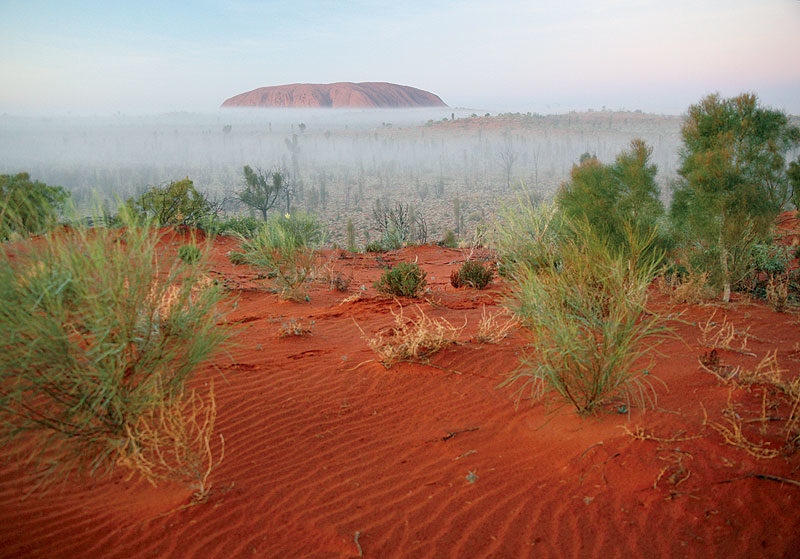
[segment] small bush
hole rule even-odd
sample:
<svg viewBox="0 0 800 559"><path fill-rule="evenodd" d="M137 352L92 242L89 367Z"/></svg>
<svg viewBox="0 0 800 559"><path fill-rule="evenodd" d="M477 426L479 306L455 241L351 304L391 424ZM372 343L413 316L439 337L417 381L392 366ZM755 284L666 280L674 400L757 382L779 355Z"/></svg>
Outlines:
<svg viewBox="0 0 800 559"><path fill-rule="evenodd" d="M589 414L615 394L620 393L628 400L643 406L652 401L655 395L644 369L634 369L638 361L656 344L646 338L663 333L662 320L645 312L647 291L659 261L630 259L611 249L606 241L587 226L578 226L570 237L561 240L558 252L562 264L548 269L520 269L510 305L530 332L532 351L519 370L502 384L507 385L522 379L526 380L517 395L529 387L532 399L540 398L546 391L553 390L573 405L580 414ZM648 253L646 240L630 253L634 255Z"/></svg>
<svg viewBox="0 0 800 559"><path fill-rule="evenodd" d="M210 236L225 235L238 236L242 238L252 238L256 233L263 222L251 217L235 217L224 219L212 216L207 216L196 225Z"/></svg>
<svg viewBox="0 0 800 559"><path fill-rule="evenodd" d="M208 216L211 208L207 199L195 189L192 181L188 177L178 181L174 181L165 186L151 188L137 198L129 198L126 203L129 210L146 219L152 219L156 225L186 225L195 226Z"/></svg>
<svg viewBox="0 0 800 559"><path fill-rule="evenodd" d="M374 283L374 287L380 292L384 294L397 296L416 297L420 291L424 290L427 282L426 277L426 273L415 263L405 262L401 262L391 269L383 273L379 280Z"/></svg>
<svg viewBox="0 0 800 559"><path fill-rule="evenodd" d="M439 244L441 246L447 248L458 248L458 240L455 234L452 230L447 230Z"/></svg>
<svg viewBox="0 0 800 559"><path fill-rule="evenodd" d="M754 269L756 273L764 273L769 276L780 275L787 271L791 257L791 250L789 247L771 244L757 244L752 247L752 260Z"/></svg>
<svg viewBox="0 0 800 559"><path fill-rule="evenodd" d="M484 289L491 281L493 276L493 271L491 266L484 266L480 261L468 260L462 265L460 269L452 272L450 279L452 286L458 288L464 286L468 286L480 290Z"/></svg>
<svg viewBox="0 0 800 559"><path fill-rule="evenodd" d="M365 246L365 252L370 253L379 253L386 252L386 250L381 243L377 242L371 242Z"/></svg>
<svg viewBox="0 0 800 559"><path fill-rule="evenodd" d="M417 306L417 317L409 320L404 319L402 306L399 313L392 312L396 324L385 334L380 333L375 337L366 339L368 346L377 353L379 361L388 369L400 361L424 359L455 342L464 327L455 327L444 318L434 319L430 318Z"/></svg>
<svg viewBox="0 0 800 559"><path fill-rule="evenodd" d="M298 300L307 297L303 285L312 275L316 265L316 251L322 244L324 237L322 226L316 217L308 214L299 213L291 216L275 216L266 222L254 237L242 243L242 250L245 260L252 265L266 268L269 275L274 274L282 297Z"/></svg>
<svg viewBox="0 0 800 559"><path fill-rule="evenodd" d="M558 238L561 228L560 217L554 204L538 204L528 192L523 190L517 193L517 204L502 205L498 221L495 226L494 242L499 254L498 272L505 277L513 277L518 269L524 270L548 269L558 265Z"/></svg>
<svg viewBox="0 0 800 559"><path fill-rule="evenodd" d="M184 262L188 264L193 264L199 261L202 255L201 249L195 245L184 245L178 248L178 255L180 259Z"/></svg>
<svg viewBox="0 0 800 559"><path fill-rule="evenodd" d="M55 225L69 198L69 193L60 187L50 186L38 181L31 181L28 173L20 173L15 175L0 175L0 241L8 238L10 234L15 232L21 234L40 233L49 229Z"/></svg>
<svg viewBox="0 0 800 559"><path fill-rule="evenodd" d="M229 333L220 325L216 306L223 296L203 272L203 262L190 266L176 258L169 270L160 269L157 255L158 235L138 226L126 215L124 229L111 231L77 228L50 233L43 238L17 243L0 252L0 394L0 425L4 439L26 431L40 436L42 443L35 457L51 460L40 464L44 475L66 473L76 464L88 466L89 471L112 468L119 456L135 453L148 444L138 425L141 419L158 408L172 405L181 399L185 380L218 349Z"/></svg>

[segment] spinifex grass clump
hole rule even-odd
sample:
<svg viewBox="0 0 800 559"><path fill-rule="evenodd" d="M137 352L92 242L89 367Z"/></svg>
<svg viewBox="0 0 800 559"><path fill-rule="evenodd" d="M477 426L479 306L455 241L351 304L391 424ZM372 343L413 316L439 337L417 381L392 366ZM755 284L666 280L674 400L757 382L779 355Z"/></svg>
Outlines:
<svg viewBox="0 0 800 559"><path fill-rule="evenodd" d="M457 288L464 286L468 286L477 289L482 290L491 282L493 275L492 267L475 260L467 260L459 269L452 272L450 277L451 285Z"/></svg>
<svg viewBox="0 0 800 559"><path fill-rule="evenodd" d="M228 335L217 323L219 318L216 306L222 295L203 274L203 261L191 264L157 255L158 234L126 220L126 227L116 230L74 228L50 233L40 238L6 245L0 251L0 425L3 444L19 433L32 432L41 443L35 457L44 474L65 473L78 463L93 471L111 468L121 456L136 454L142 444L138 429L141 418L173 403L182 396L185 379L212 355Z"/></svg>
<svg viewBox="0 0 800 559"><path fill-rule="evenodd" d="M573 234L560 240L558 266L519 268L510 305L531 333L532 351L520 370L503 384L510 384L520 379L525 381L520 393L528 387L534 399L551 389L570 402L580 414L590 413L615 394L622 394L629 403L645 405L654 398L654 392L639 359L654 345L646 338L663 332L661 319L645 312L647 289L657 269L659 258L636 258L648 252L648 241L633 240L625 258L613 249L587 226L574 227Z"/></svg>
<svg viewBox="0 0 800 559"><path fill-rule="evenodd" d="M313 274L316 263L316 250L321 247L324 237L322 226L316 217L308 214L298 213L294 215L274 216L265 223L253 238L245 241L242 245L242 251L245 261L253 265L266 268L270 274L274 274L281 296L290 299L299 300L305 298L304 284Z"/></svg>
<svg viewBox="0 0 800 559"><path fill-rule="evenodd" d="M416 297L420 291L424 290L427 282L426 278L426 274L416 263L406 262L401 262L386 272L374 283L374 287L380 292L384 294L397 296Z"/></svg>
<svg viewBox="0 0 800 559"><path fill-rule="evenodd" d="M195 245L184 245L178 248L178 255L181 260L188 264L193 264L199 261L202 255L201 249Z"/></svg>

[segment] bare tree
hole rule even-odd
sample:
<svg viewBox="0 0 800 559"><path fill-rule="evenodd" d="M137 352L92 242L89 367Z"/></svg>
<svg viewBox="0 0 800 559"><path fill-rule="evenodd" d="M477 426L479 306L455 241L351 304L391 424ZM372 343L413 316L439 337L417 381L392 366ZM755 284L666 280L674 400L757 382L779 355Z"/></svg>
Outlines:
<svg viewBox="0 0 800 559"><path fill-rule="evenodd" d="M499 154L505 173L507 190L511 188L511 180L512 168L518 157L518 152L514 149L513 142L510 132L506 132L504 135L504 141Z"/></svg>

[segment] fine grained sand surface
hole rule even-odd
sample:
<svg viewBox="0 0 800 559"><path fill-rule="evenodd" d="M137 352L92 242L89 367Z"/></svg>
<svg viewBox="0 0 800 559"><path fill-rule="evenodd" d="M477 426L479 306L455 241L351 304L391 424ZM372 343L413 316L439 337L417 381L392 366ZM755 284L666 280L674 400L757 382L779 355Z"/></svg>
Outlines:
<svg viewBox="0 0 800 559"><path fill-rule="evenodd" d="M698 358L710 349L699 345L700 325L724 318L748 334L747 352L717 349L722 364L752 369L767 352L774 350L787 378L796 378L800 361L800 335L795 314L777 314L763 303L739 298L731 305L674 305L654 288L650 310L664 314L684 313L671 324L679 338L663 342L649 367L658 397L656 410L620 413L622 401L608 403L595 417L581 418L554 399L515 407L514 388L496 387L518 364L528 338L518 329L497 345L478 343L473 337L482 313L500 310L505 284L498 279L483 291L451 288L448 275L466 259L469 251L427 247L410 248L380 256L328 251L323 257L330 267L352 278L348 294L315 283L308 302L280 302L253 268L231 265L225 256L238 242L223 236L213 246L214 275L228 279L234 304L225 320L235 325L234 347L199 372L193 384L199 388L214 378L218 409L217 431L226 441L224 462L212 473L213 489L207 502L189 506L191 490L179 484L153 487L117 472L111 478L71 480L45 494L24 497L31 484L16 465L25 448L5 449L0 471L0 557L116 557L120 558L347 557L800 557L800 488L774 478L800 479L798 453L764 461L726 443L710 423L724 423L723 410L730 404L743 420L762 417L763 389L728 386L699 366ZM434 355L430 365L401 363L386 371L361 338L389 326L400 304L411 317L416 305L432 317L445 317L455 325L467 324L457 345ZM386 264L415 259L428 273L430 292L420 302L380 297L371 285ZM781 449L784 436L776 420L761 434L759 422L743 423L747 437ZM279 327L293 317L312 327L308 336L278 338ZM164 250L173 252L185 241L178 232L165 236ZM641 427L651 438L642 441L626 433ZM359 300L341 302L357 292ZM777 407L767 415L788 413ZM767 392L768 403L779 399Z"/></svg>

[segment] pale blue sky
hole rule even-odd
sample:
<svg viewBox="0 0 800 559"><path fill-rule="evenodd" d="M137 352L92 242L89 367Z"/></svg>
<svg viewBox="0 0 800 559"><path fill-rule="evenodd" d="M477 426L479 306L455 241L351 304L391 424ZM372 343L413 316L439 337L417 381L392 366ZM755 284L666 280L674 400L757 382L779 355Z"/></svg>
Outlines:
<svg viewBox="0 0 800 559"><path fill-rule="evenodd" d="M295 83L323 83L335 81L387 81L431 90L453 107L551 112L586 108L641 109L649 112L680 113L707 93L719 91L726 96L749 90L758 94L762 103L800 115L800 0L662 0L657 2L560 0L374 1L297 1L203 0L193 2L0 0L0 113L23 114L52 113L96 114L180 111L215 111L225 98L261 86Z"/></svg>

